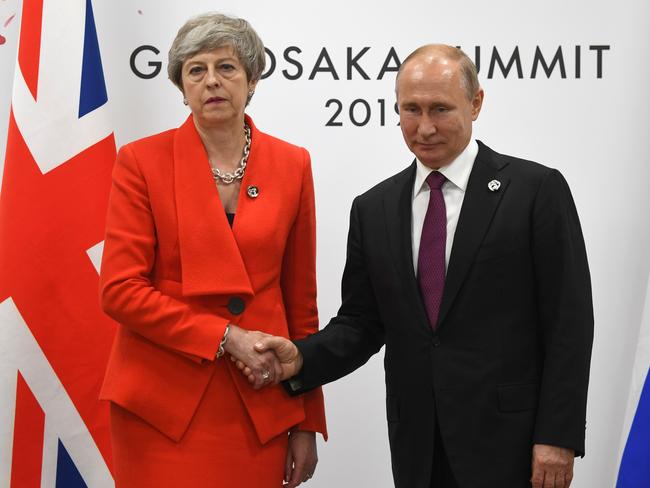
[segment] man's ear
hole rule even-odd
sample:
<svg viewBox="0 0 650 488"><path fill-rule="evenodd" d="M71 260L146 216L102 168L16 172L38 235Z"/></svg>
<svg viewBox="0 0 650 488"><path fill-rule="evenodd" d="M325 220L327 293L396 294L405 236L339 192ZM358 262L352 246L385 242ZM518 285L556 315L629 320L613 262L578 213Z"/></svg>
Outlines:
<svg viewBox="0 0 650 488"><path fill-rule="evenodd" d="M484 92L481 87L477 92L472 101L472 120L475 121L478 117L481 110L484 97Z"/></svg>

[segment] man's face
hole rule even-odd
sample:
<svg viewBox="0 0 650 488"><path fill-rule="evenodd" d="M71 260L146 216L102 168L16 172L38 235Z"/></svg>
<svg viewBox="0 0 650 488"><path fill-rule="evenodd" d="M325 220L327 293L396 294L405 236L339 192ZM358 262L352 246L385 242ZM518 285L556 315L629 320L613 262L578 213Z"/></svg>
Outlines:
<svg viewBox="0 0 650 488"><path fill-rule="evenodd" d="M397 84L397 99L402 133L408 147L424 165L436 169L449 164L461 153L470 141L472 130L472 122L477 119L483 101L483 91L479 90L472 100L468 99L467 94L461 82L461 74L459 64L440 56L432 59L431 54L425 54L409 61L400 75Z"/></svg>

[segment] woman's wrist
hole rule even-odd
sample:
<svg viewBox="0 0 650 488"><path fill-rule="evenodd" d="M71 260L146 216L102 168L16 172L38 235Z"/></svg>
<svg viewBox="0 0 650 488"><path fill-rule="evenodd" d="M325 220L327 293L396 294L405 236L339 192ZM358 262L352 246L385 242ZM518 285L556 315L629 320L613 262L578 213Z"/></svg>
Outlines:
<svg viewBox="0 0 650 488"><path fill-rule="evenodd" d="M222 357L225 354L226 350L226 346L231 329L232 325L228 324L225 329L224 333L218 347L218 350L216 356L217 359Z"/></svg>
<svg viewBox="0 0 650 488"><path fill-rule="evenodd" d="M244 338L250 332L234 324L230 323L229 326L229 331L228 338L224 345L224 352L239 357L242 351L238 350L240 349L243 343Z"/></svg>

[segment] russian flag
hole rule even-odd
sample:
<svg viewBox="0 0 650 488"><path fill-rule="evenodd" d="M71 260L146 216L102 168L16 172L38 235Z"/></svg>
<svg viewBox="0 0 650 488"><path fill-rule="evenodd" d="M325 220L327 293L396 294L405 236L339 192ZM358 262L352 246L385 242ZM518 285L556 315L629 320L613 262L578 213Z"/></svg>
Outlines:
<svg viewBox="0 0 650 488"><path fill-rule="evenodd" d="M634 367L633 371L626 426L630 426L624 441L623 452L619 469L617 484L617 488L638 488L650 486L650 342L650 285L647 292L644 312L639 335Z"/></svg>
<svg viewBox="0 0 650 488"><path fill-rule="evenodd" d="M91 0L23 0L20 34L0 200L0 487L23 488L49 487L66 488L113 486L107 406L97 400L115 326L100 310L98 295L98 272L112 168L116 153L114 139L107 115L107 95Z"/></svg>

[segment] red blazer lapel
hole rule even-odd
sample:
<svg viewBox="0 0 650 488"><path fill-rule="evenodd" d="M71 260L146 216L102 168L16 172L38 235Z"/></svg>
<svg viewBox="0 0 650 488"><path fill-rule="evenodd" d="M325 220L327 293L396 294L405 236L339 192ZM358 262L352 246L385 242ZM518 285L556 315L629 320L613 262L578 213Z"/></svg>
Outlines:
<svg viewBox="0 0 650 488"><path fill-rule="evenodd" d="M252 287L239 249L228 222L210 171L206 153L191 116L185 122L174 135L174 162L175 194L179 232L179 243L182 271L183 295L224 294L253 295Z"/></svg>

